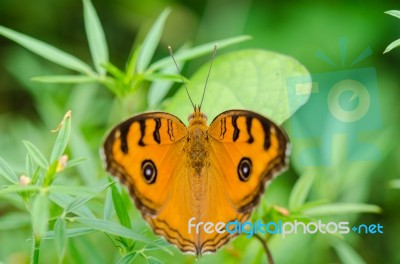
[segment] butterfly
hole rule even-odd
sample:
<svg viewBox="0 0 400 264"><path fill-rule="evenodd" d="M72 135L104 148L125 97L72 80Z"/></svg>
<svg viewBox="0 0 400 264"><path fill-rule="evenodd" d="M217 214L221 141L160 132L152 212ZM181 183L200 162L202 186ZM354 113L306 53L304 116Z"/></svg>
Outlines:
<svg viewBox="0 0 400 264"><path fill-rule="evenodd" d="M210 232L210 225L201 227L201 223L228 223L232 221L246 222L259 202L267 183L286 168L290 149L289 140L285 131L271 120L255 112L247 110L230 110L217 115L208 126L206 115L201 110L202 103L197 106L192 103L195 112L189 115L187 127L177 116L164 112L149 112L136 115L115 126L107 136L103 146L103 151L106 169L110 174L116 177L128 188L137 208L156 234L163 236L166 240L175 245L182 251L199 255L209 252L214 252L238 234L221 229ZM198 224L193 228L192 221Z"/></svg>

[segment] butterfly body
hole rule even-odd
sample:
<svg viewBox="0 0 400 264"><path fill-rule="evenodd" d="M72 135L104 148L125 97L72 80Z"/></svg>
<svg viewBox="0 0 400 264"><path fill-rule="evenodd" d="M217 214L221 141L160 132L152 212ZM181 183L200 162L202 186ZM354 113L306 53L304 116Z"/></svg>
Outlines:
<svg viewBox="0 0 400 264"><path fill-rule="evenodd" d="M267 182L286 167L289 150L288 139L284 130L262 115L246 110L232 110L221 113L208 126L206 116L201 112L199 107L195 107L194 113L189 116L189 123L187 127L176 116L162 112L157 112L140 114L129 119L116 126L106 138L103 149L107 171L121 180L127 187L143 217L157 234L161 235L184 252L199 254L215 251L236 235L228 232L210 232L205 228L193 228L188 223L194 219L196 223L226 223L237 220L242 223L247 220L263 193Z"/></svg>

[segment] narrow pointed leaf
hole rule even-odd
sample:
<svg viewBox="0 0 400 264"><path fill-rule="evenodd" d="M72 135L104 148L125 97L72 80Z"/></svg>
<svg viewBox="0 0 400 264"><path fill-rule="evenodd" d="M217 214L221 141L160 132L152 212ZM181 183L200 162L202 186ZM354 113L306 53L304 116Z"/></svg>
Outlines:
<svg viewBox="0 0 400 264"><path fill-rule="evenodd" d="M87 227L80 227L78 228L72 228L66 229L65 234L66 237L68 238L81 236L92 233L97 232L95 229ZM53 230L46 232L46 233L43 237L43 239L55 239L56 235L54 230Z"/></svg>
<svg viewBox="0 0 400 264"><path fill-rule="evenodd" d="M127 238L149 244L153 245L167 252L170 252L165 247L161 246L145 237L136 233L130 229L112 222L100 219L89 218L83 217L76 217L75 219L76 221L88 226L109 234Z"/></svg>
<svg viewBox="0 0 400 264"><path fill-rule="evenodd" d="M305 173L304 173L297 181L291 192L291 194L289 200L289 207L290 211L299 209L304 203L306 199L313 182L315 174L313 171L309 171Z"/></svg>
<svg viewBox="0 0 400 264"><path fill-rule="evenodd" d="M54 145L51 156L50 161L51 164L61 157L65 150L67 146L71 131L71 111L68 111L65 115L59 126L57 138Z"/></svg>
<svg viewBox="0 0 400 264"><path fill-rule="evenodd" d="M391 15L395 17L400 18L400 11L398 10L389 10L391 11L387 11L384 13Z"/></svg>
<svg viewBox="0 0 400 264"><path fill-rule="evenodd" d="M54 75L52 76L42 76L34 77L30 80L44 83L81 83L96 82L100 79L94 77L81 75Z"/></svg>
<svg viewBox="0 0 400 264"><path fill-rule="evenodd" d="M120 260L118 263L119 264L130 264L135 263L135 261L139 254L137 253L139 252L133 251L135 252L131 252L127 254L122 258Z"/></svg>
<svg viewBox="0 0 400 264"><path fill-rule="evenodd" d="M66 230L66 223L64 218L58 218L56 221L54 229L55 235L55 244L58 257L59 261L59 263L62 263L62 258L63 260L66 250L67 241Z"/></svg>
<svg viewBox="0 0 400 264"><path fill-rule="evenodd" d="M394 41L390 44L389 44L383 53L386 53L399 46L400 46L400 39Z"/></svg>
<svg viewBox="0 0 400 264"><path fill-rule="evenodd" d="M222 40L219 40L200 45L187 50L183 51L175 56L176 62L181 61L180 62L189 60L195 58L199 57L206 54L212 53L215 44L218 44L218 50L241 42L246 41L251 39L251 37L245 35L243 36L234 37ZM155 62L149 67L149 71L154 71L168 66L173 64L172 60L169 56Z"/></svg>
<svg viewBox="0 0 400 264"><path fill-rule="evenodd" d="M108 62L109 56L107 44L104 32L99 19L91 1L89 0L83 0L84 8L84 18L86 33L88 40L91 53L94 65L97 71L101 75L105 75L106 71L102 65Z"/></svg>
<svg viewBox="0 0 400 264"><path fill-rule="evenodd" d="M95 188L94 189L92 194L79 197L75 198L65 209L66 212L72 211L76 210L87 202L110 186L114 182L109 182L107 183L102 185Z"/></svg>
<svg viewBox="0 0 400 264"><path fill-rule="evenodd" d="M25 48L42 57L59 65L69 69L77 71L82 73L91 75L93 72L91 68L86 64L82 61L77 58L46 43L10 29L2 26L0 26L0 35L1 35L17 43Z"/></svg>
<svg viewBox="0 0 400 264"><path fill-rule="evenodd" d="M346 203L335 203L331 204L321 205L313 207L312 207L302 210L302 213L306 215L313 216L334 215L354 213L381 213L382 209L378 206L369 204L360 204L354 203L356 204Z"/></svg>
<svg viewBox="0 0 400 264"><path fill-rule="evenodd" d="M166 20L170 12L170 8L166 8L157 19L144 40L139 53L136 65L137 65L137 70L139 73L143 72L148 66L152 58L160 40L165 23Z"/></svg>
<svg viewBox="0 0 400 264"><path fill-rule="evenodd" d="M112 198L115 210L119 220L122 225L128 228L131 228L131 222L125 206L124 201L116 185L115 184L111 186L111 190Z"/></svg>
<svg viewBox="0 0 400 264"><path fill-rule="evenodd" d="M49 217L49 202L48 197L43 193L39 193L35 198L33 202L31 213L32 215L32 227L36 238L40 238L44 235L47 230L48 221Z"/></svg>
<svg viewBox="0 0 400 264"><path fill-rule="evenodd" d="M23 141L24 144L27 149L29 154L35 163L39 165L41 168L46 169L50 166L49 165L48 162L44 156L37 147L32 144L31 142L27 141Z"/></svg>
<svg viewBox="0 0 400 264"><path fill-rule="evenodd" d="M15 173L6 161L0 157L0 175L1 175L5 178L10 182L15 184L19 182L18 176Z"/></svg>

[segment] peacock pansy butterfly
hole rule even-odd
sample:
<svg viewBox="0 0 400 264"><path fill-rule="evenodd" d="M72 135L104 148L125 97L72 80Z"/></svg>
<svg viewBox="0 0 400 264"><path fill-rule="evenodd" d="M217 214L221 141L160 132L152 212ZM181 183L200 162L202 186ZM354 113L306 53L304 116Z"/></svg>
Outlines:
<svg viewBox="0 0 400 264"><path fill-rule="evenodd" d="M226 223L237 220L242 223L249 218L264 192L266 184L286 167L289 153L289 140L284 130L266 117L248 110L230 110L217 115L208 127L206 114L202 113L200 104L189 117L188 127L174 115L164 112L149 112L134 116L114 127L106 138L103 148L106 169L110 174L119 178L127 187L143 217L150 225L156 234L161 235L182 251L200 255L206 252L214 252L236 235L228 232L209 232L205 229L200 229L196 233L188 227L188 223L194 219L198 222Z"/></svg>

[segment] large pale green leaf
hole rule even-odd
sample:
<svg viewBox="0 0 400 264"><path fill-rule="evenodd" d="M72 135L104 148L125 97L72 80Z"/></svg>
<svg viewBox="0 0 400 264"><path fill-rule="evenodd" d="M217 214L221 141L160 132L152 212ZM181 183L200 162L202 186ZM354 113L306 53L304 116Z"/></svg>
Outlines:
<svg viewBox="0 0 400 264"><path fill-rule="evenodd" d="M280 124L287 119L302 105L308 100L311 89L311 78L307 69L294 58L274 52L263 50L244 50L217 56L214 62L203 104L201 109L208 117L210 121L222 111L232 109L246 109L258 112L270 118ZM168 103L166 110L176 115L184 121L193 110L185 91L182 87ZM195 104L200 104L209 65L206 64L193 76L188 84L189 92ZM297 78L299 79L297 86L287 85ZM296 96L298 91L302 96Z"/></svg>

